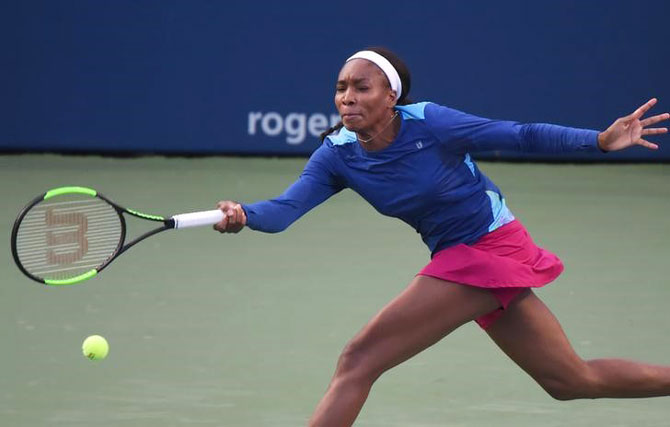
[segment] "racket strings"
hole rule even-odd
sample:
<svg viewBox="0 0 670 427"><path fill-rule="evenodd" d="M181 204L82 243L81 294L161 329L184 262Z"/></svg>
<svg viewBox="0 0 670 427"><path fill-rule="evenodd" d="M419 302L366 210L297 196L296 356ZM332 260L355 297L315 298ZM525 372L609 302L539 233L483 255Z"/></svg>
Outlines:
<svg viewBox="0 0 670 427"><path fill-rule="evenodd" d="M122 225L119 215L113 207L101 199L83 195L65 195L40 202L27 212L18 229L16 244L18 257L24 269L33 275L43 279L57 280L70 279L100 266L112 256L120 245L122 234Z"/></svg>

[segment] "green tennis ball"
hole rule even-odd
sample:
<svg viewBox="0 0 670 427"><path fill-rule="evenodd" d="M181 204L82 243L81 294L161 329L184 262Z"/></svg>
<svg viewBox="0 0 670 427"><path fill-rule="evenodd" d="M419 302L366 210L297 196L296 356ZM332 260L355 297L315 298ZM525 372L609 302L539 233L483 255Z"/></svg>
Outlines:
<svg viewBox="0 0 670 427"><path fill-rule="evenodd" d="M108 343L104 337L97 335L92 335L85 339L82 345L82 349L84 356L92 360L100 360L104 359L107 355L109 351L109 347Z"/></svg>

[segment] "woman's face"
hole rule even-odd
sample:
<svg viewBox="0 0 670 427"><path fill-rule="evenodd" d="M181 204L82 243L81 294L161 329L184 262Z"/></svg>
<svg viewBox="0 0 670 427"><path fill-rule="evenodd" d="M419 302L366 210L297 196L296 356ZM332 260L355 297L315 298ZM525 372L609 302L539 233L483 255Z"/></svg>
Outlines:
<svg viewBox="0 0 670 427"><path fill-rule="evenodd" d="M372 62L362 59L355 59L346 63L340 71L336 85L335 104L344 125L349 131L369 133L380 127L387 125L389 120L392 116L395 103L395 91L391 90L388 80L383 72Z"/></svg>

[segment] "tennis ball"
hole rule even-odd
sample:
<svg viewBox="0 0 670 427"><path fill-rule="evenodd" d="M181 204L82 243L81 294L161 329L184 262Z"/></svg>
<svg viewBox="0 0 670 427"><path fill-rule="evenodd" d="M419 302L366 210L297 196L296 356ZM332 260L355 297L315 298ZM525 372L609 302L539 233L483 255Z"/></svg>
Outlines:
<svg viewBox="0 0 670 427"><path fill-rule="evenodd" d="M109 351L109 347L108 343L104 337L97 335L92 335L85 339L82 345L82 349L84 356L92 360L100 360L104 359L107 355Z"/></svg>

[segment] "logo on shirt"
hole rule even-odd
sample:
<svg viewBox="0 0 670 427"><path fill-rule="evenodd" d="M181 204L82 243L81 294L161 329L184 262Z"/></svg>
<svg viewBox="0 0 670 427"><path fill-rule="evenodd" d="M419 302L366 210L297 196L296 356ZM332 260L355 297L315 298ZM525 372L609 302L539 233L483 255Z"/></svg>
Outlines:
<svg viewBox="0 0 670 427"><path fill-rule="evenodd" d="M422 141L419 141L415 143L415 144L417 148L417 149L421 149L423 146L423 145Z"/></svg>

